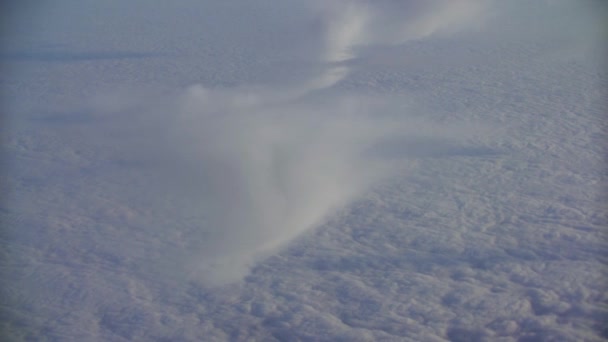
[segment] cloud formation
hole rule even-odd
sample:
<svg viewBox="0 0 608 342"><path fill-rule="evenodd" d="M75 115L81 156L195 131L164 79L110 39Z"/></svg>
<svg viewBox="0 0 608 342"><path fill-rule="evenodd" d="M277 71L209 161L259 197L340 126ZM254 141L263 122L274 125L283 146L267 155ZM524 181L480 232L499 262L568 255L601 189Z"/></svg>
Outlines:
<svg viewBox="0 0 608 342"><path fill-rule="evenodd" d="M312 5L323 28L319 41L321 45L320 60L333 65L323 74L309 84L320 88L334 85L348 74L348 68L343 63L357 57L356 50L383 45L397 45L413 40L422 39L438 34L448 35L466 28L476 27L482 22L487 6L487 0L434 0L428 1L416 0L404 1L384 0L378 1L358 0L313 1Z"/></svg>
<svg viewBox="0 0 608 342"><path fill-rule="evenodd" d="M156 179L172 197L196 209L201 219L196 229L198 237L188 242L186 257L180 261L189 275L210 285L222 284L240 279L256 261L276 251L305 231L319 224L335 210L349 203L372 185L395 170L392 158L381 152L383 144L408 138L411 155L419 156L425 150L416 146L416 138L432 144L433 139L459 138L463 131L451 129L403 113L403 105L394 99L375 99L357 94L346 96L330 88L349 74L348 61L356 57L358 48L388 44L397 44L464 27L482 10L481 1L357 1L336 0L314 4L311 11L322 25L321 33L318 37L320 72L315 72L291 85L244 86L221 90L196 84L159 106L144 106L145 116L133 117L131 122L122 121L124 134L145 137L146 144L136 143L125 149L134 155L144 155L155 164ZM400 157L409 153L401 151Z"/></svg>
<svg viewBox="0 0 608 342"><path fill-rule="evenodd" d="M380 162L364 156L364 151L392 130L389 124L383 125L380 120L369 117L356 104L348 99L317 105L307 102L279 104L270 104L238 92L224 93L193 85L181 98L181 110L172 128L169 141L175 149L172 164L188 171L189 176L181 179L198 189L206 223L202 229L211 239L203 242L200 252L202 263L201 276L208 278L210 271L224 273L232 268L244 268L238 263L250 263L255 257L275 250L307 229L317 224L333 210L342 206L383 175L384 171Z"/></svg>

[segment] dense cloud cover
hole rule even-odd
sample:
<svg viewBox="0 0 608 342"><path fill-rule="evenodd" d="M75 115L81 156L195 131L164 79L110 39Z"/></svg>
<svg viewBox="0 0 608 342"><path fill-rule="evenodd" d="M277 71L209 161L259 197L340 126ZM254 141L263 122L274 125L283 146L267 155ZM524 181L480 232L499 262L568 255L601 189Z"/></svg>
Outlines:
<svg viewBox="0 0 608 342"><path fill-rule="evenodd" d="M605 255L605 193L605 114L602 34L606 33L598 2L571 0L546 1L438 0L423 1L355 0L165 1L161 0L105 1L60 0L14 17L0 47L3 96L6 100L5 179L0 206L2 233L2 314L9 339L138 340L317 340L321 336L339 340L593 340L602 334Z"/></svg>

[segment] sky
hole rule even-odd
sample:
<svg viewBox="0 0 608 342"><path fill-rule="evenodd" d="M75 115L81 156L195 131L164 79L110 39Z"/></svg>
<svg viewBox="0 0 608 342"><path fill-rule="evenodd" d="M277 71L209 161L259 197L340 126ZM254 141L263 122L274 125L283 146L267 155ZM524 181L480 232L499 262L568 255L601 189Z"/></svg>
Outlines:
<svg viewBox="0 0 608 342"><path fill-rule="evenodd" d="M602 324L606 317L606 142L605 5L597 1L390 0L272 1L218 3L213 1L62 1L7 5L0 47L3 142L0 218L2 225L2 332L11 340L140 340L209 341L242 340L454 341L603 340L608 336Z"/></svg>

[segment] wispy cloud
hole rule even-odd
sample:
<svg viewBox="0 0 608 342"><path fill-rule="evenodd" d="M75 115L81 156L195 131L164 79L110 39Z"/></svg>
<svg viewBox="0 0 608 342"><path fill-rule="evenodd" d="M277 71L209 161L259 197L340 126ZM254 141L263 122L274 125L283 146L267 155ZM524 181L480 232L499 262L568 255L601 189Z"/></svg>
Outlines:
<svg viewBox="0 0 608 342"><path fill-rule="evenodd" d="M356 50L381 45L398 45L411 40L422 39L437 34L448 35L466 28L476 27L483 21L483 14L487 7L487 0L461 0L451 1L443 0L423 1L419 0L401 1L383 0L379 1L357 0L332 0L313 3L313 7L318 11L324 31L320 40L323 47L320 58L323 62L332 63L344 62L357 57ZM324 86L328 86L337 82L348 74L348 68L344 66L334 66L325 74L321 76L316 84Z"/></svg>
<svg viewBox="0 0 608 342"><path fill-rule="evenodd" d="M357 48L386 44L396 44L463 27L480 11L481 1L356 1L336 0L316 4L311 8L322 28L316 39L319 46L317 60L325 67L289 86L243 86L230 89L215 89L196 84L169 100L161 100L162 106L143 105L120 99L99 98L96 102L125 103L145 111L147 115L121 121L123 132L148 142L124 148L135 155L144 155L155 161L157 177L175 197L182 197L198 210L202 218L197 229L201 237L189 243L190 255L182 261L189 275L212 285L234 281L245 275L256 260L276 251L305 231L319 224L330 214L353 200L372 185L394 171L393 157L398 153L383 153L382 148L406 138L410 155L420 157L436 139L445 151L446 137L458 139L471 133L468 129L446 127L404 113L403 105L394 99L376 99L355 94L348 96L328 89L349 74L348 60L357 57ZM408 151L400 151L399 157L408 156ZM112 105L113 112L123 110ZM429 148L436 154L438 148Z"/></svg>

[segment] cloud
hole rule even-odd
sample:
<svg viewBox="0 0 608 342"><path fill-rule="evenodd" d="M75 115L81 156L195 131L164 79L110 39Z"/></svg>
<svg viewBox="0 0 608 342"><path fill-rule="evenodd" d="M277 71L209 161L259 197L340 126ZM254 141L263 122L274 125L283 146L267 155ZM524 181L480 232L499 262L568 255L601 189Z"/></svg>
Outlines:
<svg viewBox="0 0 608 342"><path fill-rule="evenodd" d="M386 0L375 1L359 0L337 0L325 2L320 6L326 10L326 19L329 23L329 50L352 47L358 45L400 44L409 40L426 38L435 34L446 34L455 33L463 29L473 27L483 19L482 13L487 9L487 1L481 0L458 0L454 1L440 0L423 1L419 0L402 1Z"/></svg>
<svg viewBox="0 0 608 342"><path fill-rule="evenodd" d="M471 129L447 127L405 112L401 100L342 94L330 88L349 74L348 60L356 57L356 48L381 44L398 44L462 26L470 17L479 12L480 1L408 1L404 2L331 1L315 4L313 11L323 23L317 49L321 70L290 85L241 86L223 90L195 84L181 93L159 100L144 100L140 94L133 98L98 96L93 105L100 110L118 113L114 118L120 124L121 148L129 159L145 159L152 175L146 182L147 193L172 199L174 206L191 207L197 218L183 252L175 261L189 276L213 286L237 280L244 276L256 261L275 252L307 230L321 224L326 217L355 199L364 191L396 170L395 157L420 156L430 150L439 155L438 148L427 147L436 143L440 150L450 154L447 140L460 139L471 134ZM176 220L183 219L159 205L157 215L174 215ZM410 151L399 151L399 141L408 141L402 147Z"/></svg>
<svg viewBox="0 0 608 342"><path fill-rule="evenodd" d="M435 35L449 35L467 28L478 27L485 17L489 0L413 0L405 1L383 0L378 1L360 0L331 0L327 1L312 1L310 6L317 19L313 21L322 29L314 32L320 35L316 38L318 56L313 57L326 66L321 73L311 77L305 84L303 92L332 86L347 76L350 70L346 65L348 61L356 58L358 50L376 47L380 45L399 45L408 41L422 39Z"/></svg>
<svg viewBox="0 0 608 342"><path fill-rule="evenodd" d="M304 232L321 224L327 217L354 200L376 183L403 169L403 159L485 153L478 149L463 147L467 138L480 134L480 127L445 125L422 118L417 111L407 112L398 99L345 95L313 95L277 102L269 90L228 89L220 90L193 85L156 113L154 109L128 124L122 136L137 136L146 143L134 143L125 138L122 149L130 151L126 158L131 160L146 159L146 165L153 165L145 173L154 175L143 182L148 193L171 202L171 209L164 207L163 200L153 211L164 220L179 222L192 217L197 219L188 223L190 231L180 256L172 255L175 264L182 268L182 276L200 280L211 287L242 279L256 262L278 251ZM158 229L176 230L170 225Z"/></svg>
<svg viewBox="0 0 608 342"><path fill-rule="evenodd" d="M309 101L296 100L285 103L277 103L260 95L237 91L216 91L199 86L192 86L179 99L179 114L171 124L167 140L171 150L165 158L177 173L190 175L180 178L181 188L194 187L205 222L200 229L211 239L204 240L199 248L199 275L209 282L220 283L238 278L255 259L276 250L306 230L318 224L334 210L346 204L368 187L386 174L387 168L381 161L365 156L364 152L378 141L396 133L389 123L369 116L364 108L370 105L345 98L330 101L319 105Z"/></svg>

